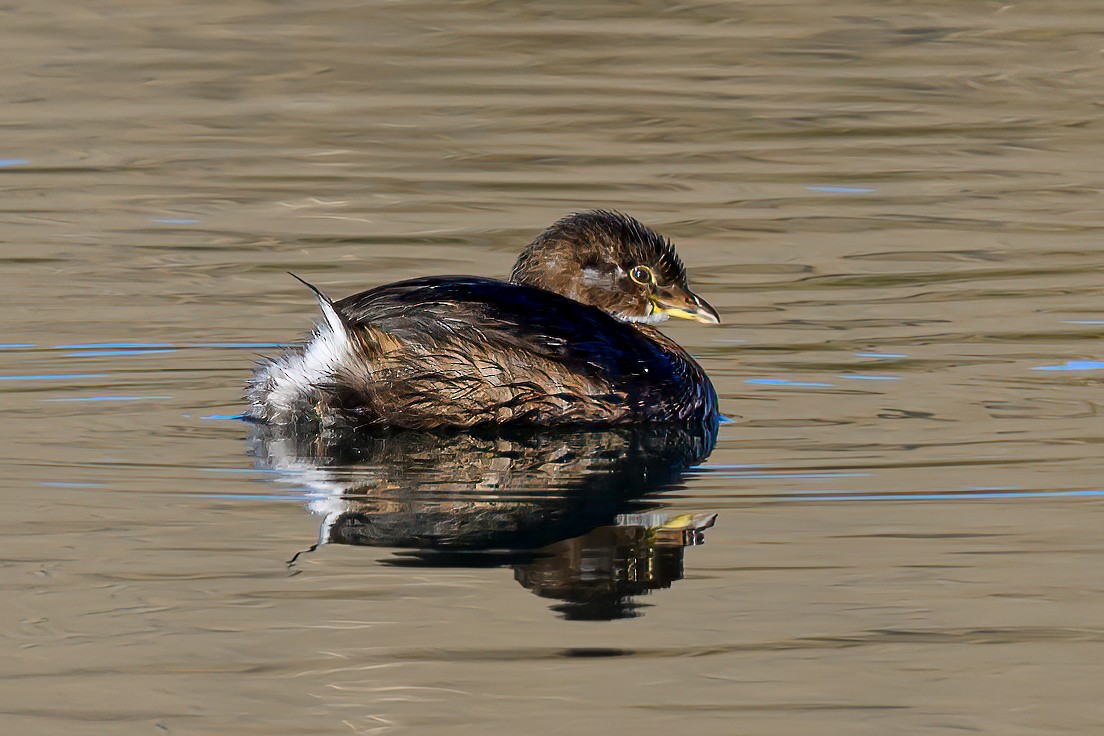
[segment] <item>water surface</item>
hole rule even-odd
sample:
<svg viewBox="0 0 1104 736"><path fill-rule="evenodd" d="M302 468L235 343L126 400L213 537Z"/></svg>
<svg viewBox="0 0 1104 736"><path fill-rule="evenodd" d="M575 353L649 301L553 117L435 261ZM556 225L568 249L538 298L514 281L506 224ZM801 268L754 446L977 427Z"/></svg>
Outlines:
<svg viewBox="0 0 1104 736"><path fill-rule="evenodd" d="M808 2L631 5L227 0L196 5L104 0L79 5L48 0L12 9L1 28L0 396L4 557L0 705L7 731L20 734L693 733L705 734L1094 733L1101 723L1101 419L1101 100L1099 4L1085 0L1016 3ZM306 331L316 307L290 270L340 296L390 280L432 273L506 274L522 245L562 213L595 205L628 211L676 240L696 289L723 313L721 327L671 326L714 378L727 416L707 461L632 437L429 440L347 456L288 444L274 449L235 417L253 360ZM643 448L666 469L649 482L628 459Z"/></svg>

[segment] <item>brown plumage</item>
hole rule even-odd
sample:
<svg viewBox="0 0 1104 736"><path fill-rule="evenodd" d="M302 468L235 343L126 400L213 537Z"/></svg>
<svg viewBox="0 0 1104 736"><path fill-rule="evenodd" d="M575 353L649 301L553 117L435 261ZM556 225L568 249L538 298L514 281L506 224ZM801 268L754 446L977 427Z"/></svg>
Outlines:
<svg viewBox="0 0 1104 736"><path fill-rule="evenodd" d="M716 392L700 367L682 348L650 326L672 316L716 323L716 311L687 289L685 271L671 243L630 217L597 210L565 217L542 234L521 254L509 282L470 276L429 277L394 283L332 302L316 290L325 318L309 342L259 366L250 385L251 417L274 424L350 428L377 426L419 428L497 424L568 425L608 425L709 419L716 415Z"/></svg>

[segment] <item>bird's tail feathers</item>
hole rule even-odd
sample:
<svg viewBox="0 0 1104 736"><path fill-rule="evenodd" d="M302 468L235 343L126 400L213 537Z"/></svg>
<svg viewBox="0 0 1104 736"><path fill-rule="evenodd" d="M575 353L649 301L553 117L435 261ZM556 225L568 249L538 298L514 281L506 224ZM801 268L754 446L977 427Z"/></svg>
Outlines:
<svg viewBox="0 0 1104 736"><path fill-rule="evenodd" d="M331 299L323 293L320 289L293 273L289 272L291 276L303 284L313 292L318 302L328 327L336 336L348 338L350 325L348 321L338 310Z"/></svg>

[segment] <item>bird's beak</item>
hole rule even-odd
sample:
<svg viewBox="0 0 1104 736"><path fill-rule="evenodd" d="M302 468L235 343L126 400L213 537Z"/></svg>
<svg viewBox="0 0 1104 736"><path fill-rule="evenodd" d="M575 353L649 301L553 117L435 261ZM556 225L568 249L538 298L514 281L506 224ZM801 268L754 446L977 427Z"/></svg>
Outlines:
<svg viewBox="0 0 1104 736"><path fill-rule="evenodd" d="M659 289L651 298L654 312L671 317L692 320L709 324L717 324L721 321L715 309L697 295L680 286L671 286Z"/></svg>

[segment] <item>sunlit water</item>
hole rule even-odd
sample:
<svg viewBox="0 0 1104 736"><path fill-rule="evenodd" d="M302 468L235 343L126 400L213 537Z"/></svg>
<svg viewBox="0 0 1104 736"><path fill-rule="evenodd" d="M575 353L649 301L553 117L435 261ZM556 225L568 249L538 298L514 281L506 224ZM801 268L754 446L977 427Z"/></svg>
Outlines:
<svg viewBox="0 0 1104 736"><path fill-rule="evenodd" d="M712 734L1095 733L1100 727L1102 434L1101 106L1104 101L1098 2L597 4L266 2L176 3L24 3L0 24L0 85L5 103L0 142L0 400L3 438L0 711L8 734L681 733ZM316 307L289 270L341 295L398 278L437 273L505 274L523 244L562 213L595 205L626 210L676 240L697 290L723 313L721 327L671 326L714 378L728 416L705 463L695 461L710 440L626 436L412 439L347 454L258 436L235 417L253 360L308 330Z"/></svg>

